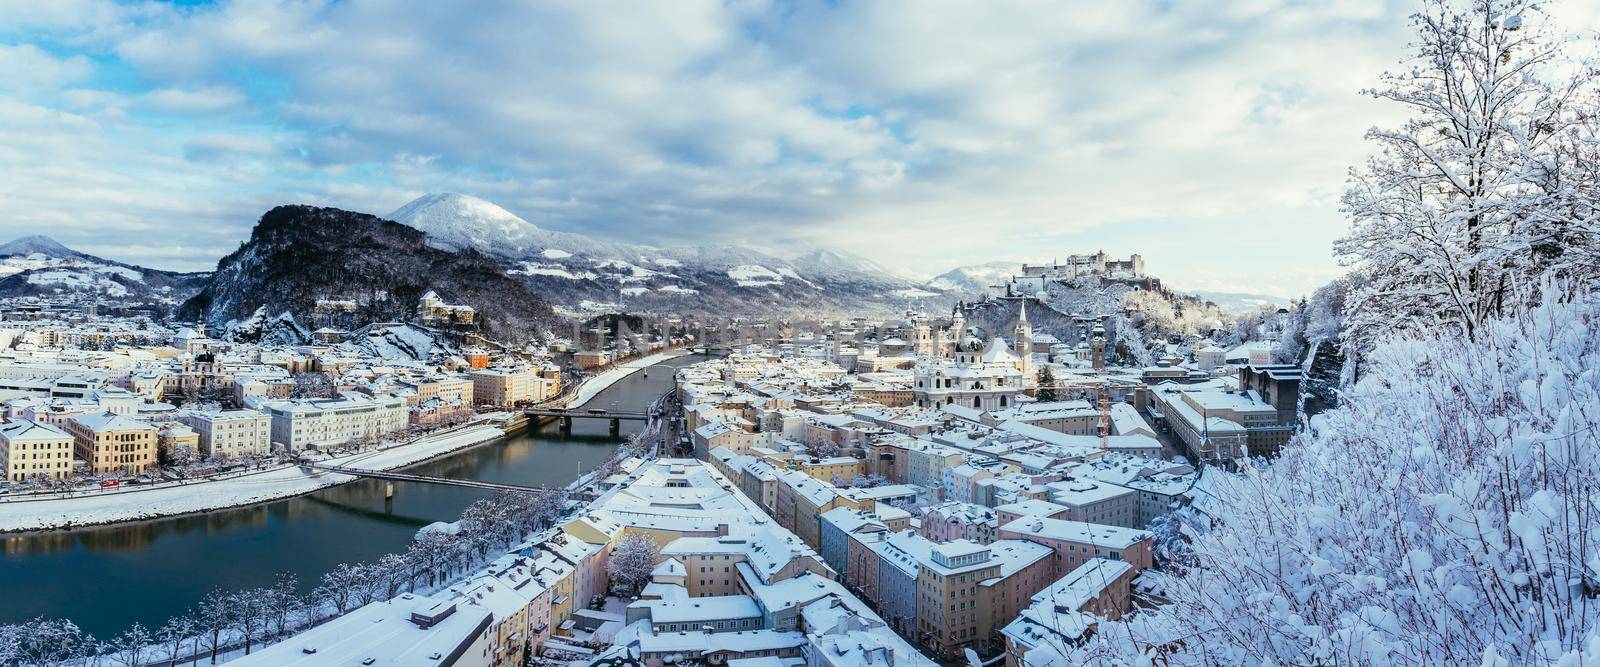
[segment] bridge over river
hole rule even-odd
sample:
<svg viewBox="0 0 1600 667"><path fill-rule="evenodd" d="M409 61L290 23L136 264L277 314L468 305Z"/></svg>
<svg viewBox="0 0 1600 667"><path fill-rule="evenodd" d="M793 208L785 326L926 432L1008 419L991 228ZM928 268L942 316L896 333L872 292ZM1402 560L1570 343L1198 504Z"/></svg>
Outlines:
<svg viewBox="0 0 1600 667"><path fill-rule="evenodd" d="M572 416L570 429L559 429L552 414L504 440L477 446L433 461L385 473L386 479L361 470L362 479L299 497L199 515L45 533L0 535L0 587L7 599L0 607L0 624L26 621L36 616L71 619L98 637L113 637L136 621L156 628L170 616L188 611L213 587L235 590L272 585L277 572L293 573L307 593L340 563L365 563L406 548L419 528L436 521L455 521L467 505L499 490L535 491L562 488L606 459L624 435L644 426L650 404L673 384L672 372L633 373L595 395L586 405L612 409L606 415ZM705 361L705 357L687 355L663 362L674 367ZM615 435L607 428L612 417L619 421L622 433ZM397 489L392 498L385 497L390 483Z"/></svg>
<svg viewBox="0 0 1600 667"><path fill-rule="evenodd" d="M302 463L300 467L307 470L314 470L384 480L448 485L491 490L524 493L558 493L564 489L542 486L484 481L473 479L408 473L396 471L366 469L310 463ZM393 497L393 484L386 486L386 495Z"/></svg>
<svg viewBox="0 0 1600 667"><path fill-rule="evenodd" d="M650 412L606 410L602 409L532 408L528 408L522 411L532 419L556 419L563 431L570 431L574 419L582 419L609 420L611 435L620 434L621 421L631 421L648 422L653 416Z"/></svg>

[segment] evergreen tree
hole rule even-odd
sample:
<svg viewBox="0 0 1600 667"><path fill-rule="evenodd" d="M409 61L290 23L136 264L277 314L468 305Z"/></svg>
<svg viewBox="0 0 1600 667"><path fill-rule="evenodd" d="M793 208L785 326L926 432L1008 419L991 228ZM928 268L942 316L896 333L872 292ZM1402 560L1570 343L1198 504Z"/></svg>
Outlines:
<svg viewBox="0 0 1600 667"><path fill-rule="evenodd" d="M1038 388L1036 391L1036 398L1042 402L1050 402L1056 400L1056 392L1054 386L1055 382L1055 378L1049 366L1045 365L1040 368L1037 376Z"/></svg>

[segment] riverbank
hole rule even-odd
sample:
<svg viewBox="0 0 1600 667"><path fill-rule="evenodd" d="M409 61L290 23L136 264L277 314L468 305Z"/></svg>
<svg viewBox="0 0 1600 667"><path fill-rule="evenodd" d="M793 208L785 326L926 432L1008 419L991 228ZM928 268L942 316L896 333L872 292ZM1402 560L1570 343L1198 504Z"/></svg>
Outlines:
<svg viewBox="0 0 1600 667"><path fill-rule="evenodd" d="M0 503L0 533L65 529L168 517L239 507L293 497L358 479L349 475L321 472L306 473L293 464L225 479L89 495L27 499ZM326 459L320 463L377 470L391 470L410 466L505 437L505 432L494 424L479 424L427 435L403 445Z"/></svg>
<svg viewBox="0 0 1600 667"><path fill-rule="evenodd" d="M674 349L656 353L615 366L585 381L568 404L568 407L582 407L595 396L619 381L634 373L673 358L689 354L686 350Z"/></svg>
<svg viewBox="0 0 1600 667"><path fill-rule="evenodd" d="M85 494L26 498L0 502L0 533L60 530L180 516L241 507L295 497L359 479L353 476L323 472L308 473L293 464L221 479ZM402 445L318 461L329 465L385 470L404 468L506 437L509 431L491 424L479 424L427 435ZM582 383L569 404L577 408L631 374L688 353L682 350L668 350L620 364Z"/></svg>

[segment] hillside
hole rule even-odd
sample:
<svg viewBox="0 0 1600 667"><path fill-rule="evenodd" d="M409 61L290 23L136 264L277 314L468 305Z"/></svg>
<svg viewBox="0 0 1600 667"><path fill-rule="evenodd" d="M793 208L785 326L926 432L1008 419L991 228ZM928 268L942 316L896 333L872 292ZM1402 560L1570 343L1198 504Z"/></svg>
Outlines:
<svg viewBox="0 0 1600 667"><path fill-rule="evenodd" d="M980 264L958 267L934 277L924 285L926 289L958 293L967 296L974 296L984 294L989 286L1001 284L1021 271L1021 262L995 261Z"/></svg>
<svg viewBox="0 0 1600 667"><path fill-rule="evenodd" d="M403 321L414 319L418 299L431 288L453 303L464 303L478 309L487 330L509 339L525 338L549 328L556 318L542 297L508 274L493 260L473 250L453 251L430 246L420 231L367 214L306 206L281 206L265 213L241 248L221 259L203 289L184 305L179 316L224 326L231 320L251 318L264 306L267 313L291 313L298 321L354 327L377 321ZM318 312L317 301L353 301L347 312Z"/></svg>
<svg viewBox="0 0 1600 667"><path fill-rule="evenodd" d="M207 275L203 273L182 273L157 270L101 258L67 247L46 236L33 234L0 245L0 298L36 297L92 302L105 306L170 308L185 301L201 287Z"/></svg>
<svg viewBox="0 0 1600 667"><path fill-rule="evenodd" d="M655 246L597 239L581 234L545 230L488 201L457 193L438 193L421 196L394 211L390 218L427 234L427 243L444 249L474 249L499 261L510 273L557 304L580 315L615 310L693 315L773 315L863 312L889 314L932 300L950 301L943 292L928 290L861 257L835 251L819 250L788 260L739 245Z"/></svg>

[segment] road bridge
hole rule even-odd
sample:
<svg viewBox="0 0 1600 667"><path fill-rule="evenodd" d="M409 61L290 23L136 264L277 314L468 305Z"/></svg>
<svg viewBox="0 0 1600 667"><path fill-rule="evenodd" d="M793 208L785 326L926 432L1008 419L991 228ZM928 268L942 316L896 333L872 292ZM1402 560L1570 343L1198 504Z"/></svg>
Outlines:
<svg viewBox="0 0 1600 667"><path fill-rule="evenodd" d="M570 430L573 419L601 419L610 421L610 430L613 435L620 433L620 422L625 420L630 421L642 421L647 422L653 417L653 413L647 412L572 409L554 408L527 408L523 412L531 418L550 418L559 420L562 430Z"/></svg>

